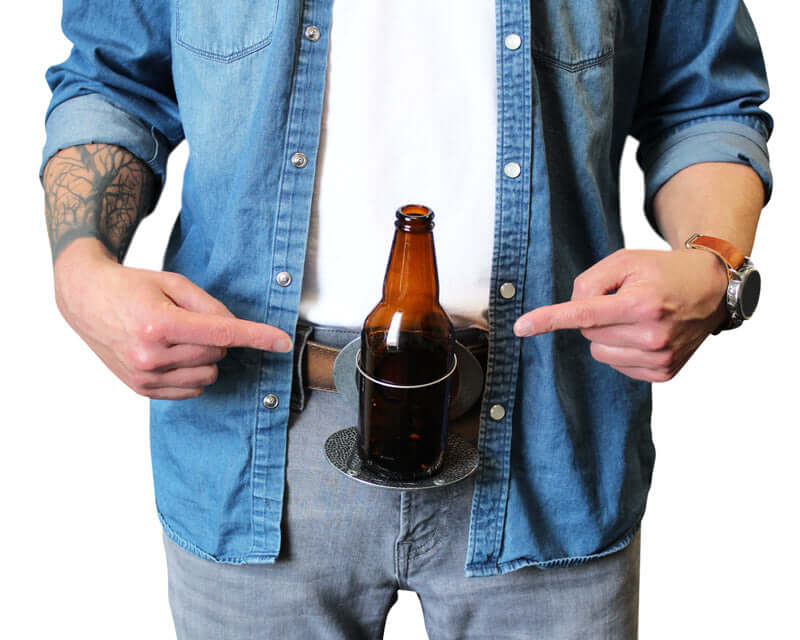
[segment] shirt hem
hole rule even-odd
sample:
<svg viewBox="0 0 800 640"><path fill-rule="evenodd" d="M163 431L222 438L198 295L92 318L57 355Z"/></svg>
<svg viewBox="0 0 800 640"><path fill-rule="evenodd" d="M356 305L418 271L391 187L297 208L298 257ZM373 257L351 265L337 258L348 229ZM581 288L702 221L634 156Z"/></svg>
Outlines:
<svg viewBox="0 0 800 640"><path fill-rule="evenodd" d="M618 552L629 545L640 528L643 517L643 513L635 523L616 543L604 550L593 554L560 558L542 561L530 556L525 556L501 563L488 564L474 563L465 566L465 577L482 577L499 576L524 567L530 566L545 569L576 566Z"/></svg>
<svg viewBox="0 0 800 640"><path fill-rule="evenodd" d="M168 523L165 516L157 509L158 517L160 521L165 535L182 549L202 559L219 563L239 565L248 564L275 564L277 556L263 553L250 553L243 556L221 555L216 556L207 552L179 535Z"/></svg>

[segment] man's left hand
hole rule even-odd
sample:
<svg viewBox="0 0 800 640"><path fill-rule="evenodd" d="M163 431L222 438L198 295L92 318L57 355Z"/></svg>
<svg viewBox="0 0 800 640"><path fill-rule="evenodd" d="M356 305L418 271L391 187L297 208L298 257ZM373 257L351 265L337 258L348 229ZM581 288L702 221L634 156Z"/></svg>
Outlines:
<svg viewBox="0 0 800 640"><path fill-rule="evenodd" d="M724 265L718 257L704 250L682 248L669 251L619 249L575 278L570 302L539 307L521 316L514 325L514 333L522 338L560 329L578 329L591 342L590 350L592 357L633 378L653 382L663 382L672 379L708 335L727 319L724 298L728 280Z"/></svg>

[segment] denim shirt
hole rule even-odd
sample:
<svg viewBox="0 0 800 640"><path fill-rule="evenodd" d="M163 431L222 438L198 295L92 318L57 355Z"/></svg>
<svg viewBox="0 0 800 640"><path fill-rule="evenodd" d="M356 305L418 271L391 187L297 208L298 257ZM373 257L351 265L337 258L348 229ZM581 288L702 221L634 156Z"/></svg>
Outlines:
<svg viewBox="0 0 800 640"><path fill-rule="evenodd" d="M594 360L580 331L568 330L521 339L511 332L515 318L531 308L569 300L574 277L623 245L618 196L620 158L628 134L636 138L646 185L645 213L656 232L651 203L656 190L679 170L699 161L724 161L751 165L770 193L772 184L766 146L773 120L759 106L769 95L758 39L746 9L738 0L496 0L497 120L495 232L489 307L490 338L486 384L481 404L479 454L464 575L493 576L528 565L543 567L574 565L628 545L643 516L655 458L650 427L652 387ZM154 0L113 3L97 0L64 0L63 29L75 45L68 59L46 72L53 95L47 114L43 163L60 148L92 141L122 145L148 164L163 183L168 153L185 138L190 146L180 211L164 256L164 269L184 274L242 318L267 323L295 335L318 149L332 0ZM219 380L195 400L151 401L151 447L157 509L168 537L202 558L231 563L273 563L280 555L287 433L294 362L292 355L232 348L219 365ZM498 291L503 283L513 283L516 295L504 298Z"/></svg>

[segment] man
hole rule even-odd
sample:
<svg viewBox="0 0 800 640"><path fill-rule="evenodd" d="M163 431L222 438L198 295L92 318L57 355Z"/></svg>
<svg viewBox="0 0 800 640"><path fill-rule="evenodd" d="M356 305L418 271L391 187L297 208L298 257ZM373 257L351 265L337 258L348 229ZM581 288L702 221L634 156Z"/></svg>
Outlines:
<svg viewBox="0 0 800 640"><path fill-rule="evenodd" d="M173 615L180 638L379 638L398 587L419 593L430 638L632 638L636 636L639 530L655 458L649 429L651 382L669 381L710 333L736 326L753 311L758 288L743 286L759 214L772 188L766 145L773 121L759 106L769 94L755 31L744 6L736 0L681 2L476 0L472 3L266 0L229 7L213 0L107 3L65 0L63 28L75 45L69 60L47 71L52 92L42 170L59 308L69 323L124 382L151 401L151 440L157 505L165 534ZM352 422L352 408L333 388L324 360L357 336L360 322L378 298L394 208L414 200L436 210L442 303L458 328L457 338L479 355L488 338L482 399L450 425L476 442L481 460L475 476L452 486L423 491L394 491L361 485L334 471L321 452L327 435ZM167 247L163 273L120 265L137 224L156 205L169 152L185 137L190 146L181 211ZM618 163L628 133L639 139L648 220L672 250L625 250L618 213Z"/></svg>

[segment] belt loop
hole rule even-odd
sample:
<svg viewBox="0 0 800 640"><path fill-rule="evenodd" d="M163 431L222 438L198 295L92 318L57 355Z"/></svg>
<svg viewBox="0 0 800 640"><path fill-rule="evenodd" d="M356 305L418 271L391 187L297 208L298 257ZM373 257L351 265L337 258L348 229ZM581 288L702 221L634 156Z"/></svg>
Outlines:
<svg viewBox="0 0 800 640"><path fill-rule="evenodd" d="M291 410L298 412L303 411L305 404L305 384L303 367L304 355L306 344L313 331L313 327L299 320L296 327L294 343L293 364L292 387L290 405Z"/></svg>

